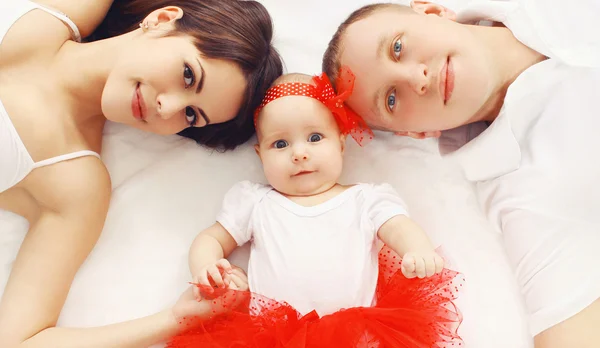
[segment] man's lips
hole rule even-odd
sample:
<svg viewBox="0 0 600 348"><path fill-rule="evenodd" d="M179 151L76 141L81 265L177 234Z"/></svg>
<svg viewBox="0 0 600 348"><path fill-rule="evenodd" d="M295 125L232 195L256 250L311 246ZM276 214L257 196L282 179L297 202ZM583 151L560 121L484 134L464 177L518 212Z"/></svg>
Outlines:
<svg viewBox="0 0 600 348"><path fill-rule="evenodd" d="M454 86L454 74L453 65L450 57L448 57L440 72L440 81L439 83L440 95L445 106L451 98Z"/></svg>

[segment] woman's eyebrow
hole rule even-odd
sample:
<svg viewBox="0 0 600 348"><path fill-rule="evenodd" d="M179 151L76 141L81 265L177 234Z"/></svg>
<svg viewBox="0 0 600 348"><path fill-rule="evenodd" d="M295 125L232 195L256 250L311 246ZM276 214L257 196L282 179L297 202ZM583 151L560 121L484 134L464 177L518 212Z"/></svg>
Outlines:
<svg viewBox="0 0 600 348"><path fill-rule="evenodd" d="M205 75L206 75L205 71L199 59L197 57L196 59L200 68L201 74L200 80L198 82L196 90L196 94L200 93L203 87L205 79ZM210 120L202 108L198 108L200 114L204 120L205 122L205 126L209 124L210 124Z"/></svg>
<svg viewBox="0 0 600 348"><path fill-rule="evenodd" d="M199 81L198 82L196 90L196 94L200 93L203 87L205 79L205 71L199 59L197 58L196 57L201 73L201 77Z"/></svg>

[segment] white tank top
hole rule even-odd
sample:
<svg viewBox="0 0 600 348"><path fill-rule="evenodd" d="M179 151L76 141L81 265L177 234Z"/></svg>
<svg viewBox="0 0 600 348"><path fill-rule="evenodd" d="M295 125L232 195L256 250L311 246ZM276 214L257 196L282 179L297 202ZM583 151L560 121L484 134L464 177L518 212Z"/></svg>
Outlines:
<svg viewBox="0 0 600 348"><path fill-rule="evenodd" d="M0 193L12 187L21 181L32 171L37 168L54 164L59 162L73 159L85 156L93 156L100 158L97 153L90 151L80 151L51 158L38 162L34 162L16 130L1 100L0 101ZM73 39L77 41L81 40L78 28L67 16L55 10L47 8L27 0L13 0L9 1L0 1L0 46L6 34L15 22L19 20L22 16L33 10L37 9L42 10L56 17L65 23L70 29Z"/></svg>

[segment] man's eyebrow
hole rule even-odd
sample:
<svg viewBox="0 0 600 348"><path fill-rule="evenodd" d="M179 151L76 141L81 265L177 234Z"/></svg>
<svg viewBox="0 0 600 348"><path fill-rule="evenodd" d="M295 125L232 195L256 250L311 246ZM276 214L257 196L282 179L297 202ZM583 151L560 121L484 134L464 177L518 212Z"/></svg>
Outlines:
<svg viewBox="0 0 600 348"><path fill-rule="evenodd" d="M381 107L381 103L379 102L383 99L383 95L385 92L385 88L381 86L375 93L373 97L371 110L376 118L379 119L382 117Z"/></svg>
<svg viewBox="0 0 600 348"><path fill-rule="evenodd" d="M386 45L388 41L388 35L384 34L379 38L379 39L376 52L376 59L377 61L380 60L386 49Z"/></svg>
<svg viewBox="0 0 600 348"><path fill-rule="evenodd" d="M374 114L375 117L380 118L382 117L382 114L380 104L380 100L382 100L384 92L384 87L380 87L375 93L373 97L371 110ZM378 41L376 52L376 62L382 59L386 52L387 48L387 44L389 41L389 35L386 34L382 34Z"/></svg>

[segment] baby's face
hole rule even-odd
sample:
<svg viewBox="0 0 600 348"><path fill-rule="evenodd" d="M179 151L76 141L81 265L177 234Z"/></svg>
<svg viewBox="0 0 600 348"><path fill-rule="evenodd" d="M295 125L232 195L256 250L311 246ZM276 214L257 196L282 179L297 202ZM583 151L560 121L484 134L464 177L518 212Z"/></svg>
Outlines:
<svg viewBox="0 0 600 348"><path fill-rule="evenodd" d="M301 96L287 96L272 101L263 108L259 117L257 128L259 142L256 146L256 150L263 164L265 175L270 185L283 194L291 196L308 196L318 194L327 190L337 183L342 171L345 137L341 135L334 118L329 110L320 102L309 97Z"/></svg>

